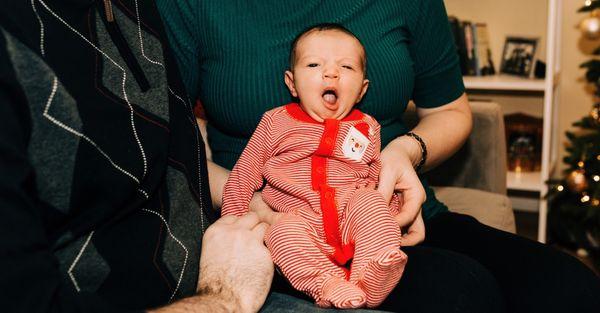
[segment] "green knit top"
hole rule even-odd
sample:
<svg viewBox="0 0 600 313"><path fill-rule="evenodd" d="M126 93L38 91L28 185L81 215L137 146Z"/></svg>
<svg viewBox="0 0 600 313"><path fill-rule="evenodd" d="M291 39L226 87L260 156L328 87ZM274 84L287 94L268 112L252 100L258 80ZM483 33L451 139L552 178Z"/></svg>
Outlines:
<svg viewBox="0 0 600 313"><path fill-rule="evenodd" d="M360 109L376 118L382 126L381 133L383 147L396 137L408 131L401 118L411 98L419 107L430 108L446 104L458 98L464 91L458 58L442 0L269 0L251 1L189 0L185 1L157 0L182 76L191 97L202 101L208 120L208 136L214 162L229 169L233 167L264 112L293 100L284 83L284 72L287 68L290 45L296 35L309 26L319 23L330 22L342 24L355 34L365 47L368 58L367 74L370 84L367 94L359 105ZM422 208L426 218L448 209L436 199L425 181L428 199Z"/></svg>

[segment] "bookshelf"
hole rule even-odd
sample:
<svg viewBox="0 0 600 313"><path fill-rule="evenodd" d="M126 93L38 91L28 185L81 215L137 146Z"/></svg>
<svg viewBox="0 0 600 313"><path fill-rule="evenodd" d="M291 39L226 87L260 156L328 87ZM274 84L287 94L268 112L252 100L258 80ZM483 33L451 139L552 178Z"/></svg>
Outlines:
<svg viewBox="0 0 600 313"><path fill-rule="evenodd" d="M541 170L537 172L507 172L507 187L508 191L524 192L535 195L532 199L538 214L538 241L546 242L547 210L547 202L544 196L548 190L545 183L551 176L557 162L557 126L557 106L560 90L560 55L560 33L562 0L507 0L503 1L489 0L444 0L449 14L462 19L486 23L489 30L490 41L492 48L492 56L498 72L505 37L517 34L524 36L539 38L536 58L546 62L545 79L536 79L505 75L479 76L465 76L464 81L468 94L478 96L502 95L504 103L520 97L535 97L540 98L538 111L543 119ZM522 199L514 199L513 203L523 203ZM530 12L537 12L533 16ZM495 101L502 105L502 101Z"/></svg>
<svg viewBox="0 0 600 313"><path fill-rule="evenodd" d="M543 92L545 89L545 79L532 79L506 75L492 75L490 76L465 76L464 81L466 88L470 90L489 90L522 91L534 91Z"/></svg>
<svg viewBox="0 0 600 313"><path fill-rule="evenodd" d="M511 171L507 173L507 188L513 190L517 190L537 192L541 191L541 172L513 172Z"/></svg>

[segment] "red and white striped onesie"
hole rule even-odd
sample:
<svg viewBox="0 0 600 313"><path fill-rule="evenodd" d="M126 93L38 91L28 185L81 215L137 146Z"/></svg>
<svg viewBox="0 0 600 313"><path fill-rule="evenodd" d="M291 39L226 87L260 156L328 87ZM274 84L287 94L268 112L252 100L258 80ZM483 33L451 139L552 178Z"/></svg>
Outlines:
<svg viewBox="0 0 600 313"><path fill-rule="evenodd" d="M406 262L406 255L400 251L400 229L393 217L398 211L398 198L394 197L391 205L386 204L382 196L374 187L377 182L380 169L380 125L371 117L354 108L343 120L328 119L321 123L314 120L295 102L266 112L231 173L224 189L222 215L242 215L248 212L248 206L254 192L260 189L266 181L262 194L264 201L275 211L287 213L266 232L265 240L275 263L295 288L313 297L318 305L325 307L332 306L345 308L365 306L374 307L380 304L399 281ZM352 259L350 270L346 265Z"/></svg>

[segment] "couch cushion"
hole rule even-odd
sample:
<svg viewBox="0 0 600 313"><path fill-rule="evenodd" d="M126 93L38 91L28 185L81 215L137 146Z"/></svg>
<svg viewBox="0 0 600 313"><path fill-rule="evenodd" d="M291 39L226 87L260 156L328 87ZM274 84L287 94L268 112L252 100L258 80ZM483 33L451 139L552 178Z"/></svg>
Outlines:
<svg viewBox="0 0 600 313"><path fill-rule="evenodd" d="M512 233L516 232L515 220L510 200L504 195L474 189L455 187L433 187L436 197L447 206L453 212L465 214L472 216L482 223L492 227Z"/></svg>

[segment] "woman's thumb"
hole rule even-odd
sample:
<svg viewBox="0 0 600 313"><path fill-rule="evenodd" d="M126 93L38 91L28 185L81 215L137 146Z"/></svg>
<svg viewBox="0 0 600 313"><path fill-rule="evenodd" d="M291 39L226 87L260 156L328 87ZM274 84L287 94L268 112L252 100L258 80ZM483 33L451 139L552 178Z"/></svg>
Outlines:
<svg viewBox="0 0 600 313"><path fill-rule="evenodd" d="M387 174L383 170L380 174L378 186L378 190L382 195L387 204L388 203L390 202L394 192L395 188L396 181L393 175Z"/></svg>

